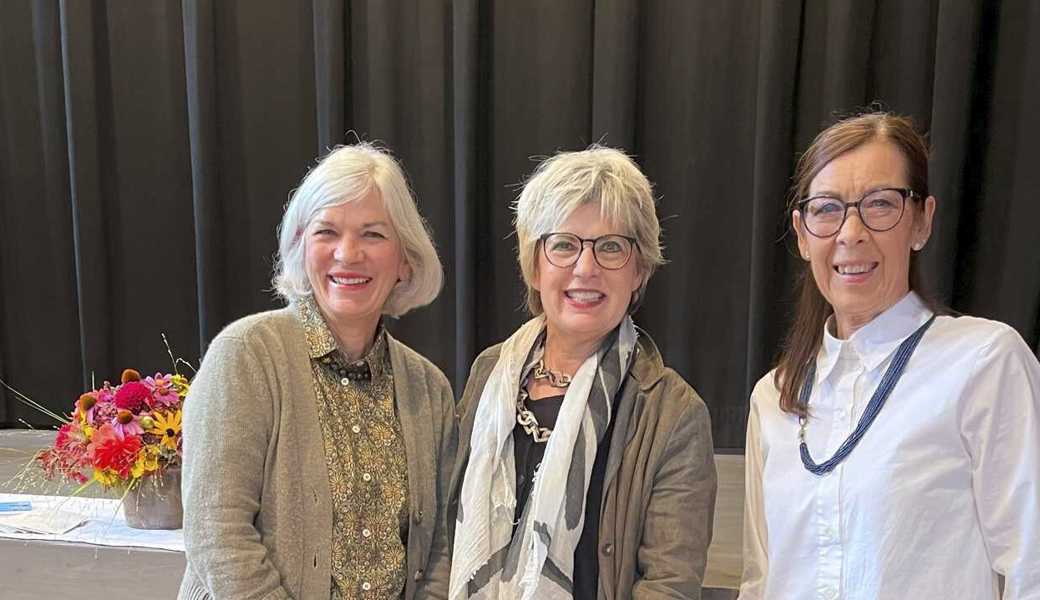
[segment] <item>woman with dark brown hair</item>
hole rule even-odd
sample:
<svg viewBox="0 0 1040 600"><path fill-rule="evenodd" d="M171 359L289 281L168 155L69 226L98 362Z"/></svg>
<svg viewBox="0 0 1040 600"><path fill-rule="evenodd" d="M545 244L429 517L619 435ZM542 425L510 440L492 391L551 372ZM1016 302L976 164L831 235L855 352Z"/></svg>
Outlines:
<svg viewBox="0 0 1040 600"><path fill-rule="evenodd" d="M1019 335L1003 323L978 318L945 316L920 288L918 254L928 241L937 200L928 193L928 147L908 119L884 113L868 113L841 121L821 133L798 162L789 214L806 265L797 312L777 368L759 381L752 394L746 449L746 492L742 600L824 598L997 598L1000 576L1005 579L1004 599L1040 598L1040 364Z"/></svg>

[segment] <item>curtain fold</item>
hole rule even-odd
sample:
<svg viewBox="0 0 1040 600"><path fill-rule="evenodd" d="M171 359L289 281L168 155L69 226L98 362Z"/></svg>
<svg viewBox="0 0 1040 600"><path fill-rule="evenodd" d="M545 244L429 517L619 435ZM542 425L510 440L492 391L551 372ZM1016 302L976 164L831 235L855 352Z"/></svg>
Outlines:
<svg viewBox="0 0 1040 600"><path fill-rule="evenodd" d="M482 69L481 16L479 0L458 0L452 5L450 26L451 46L451 60L448 71L451 82L451 143L448 154L453 157L452 184L449 194L454 222L451 232L453 260L444 267L452 271L454 286L445 290L454 298L454 341L453 370L446 371L459 393L469 371L469 363L479 350L471 319L477 309L476 245L477 223L477 207L482 197L480 172L486 167L478 148L486 143L485 122L480 115L481 85L485 80Z"/></svg>
<svg viewBox="0 0 1040 600"><path fill-rule="evenodd" d="M75 280L77 285L80 332L79 341L83 359L81 384L90 386L92 370L109 373L115 368L112 362L111 321L114 315L108 244L112 229L106 226L112 179L103 175L112 172L113 166L101 150L101 146L112 147L111 115L100 95L111 89L108 73L97 71L97 53L107 54L107 32L103 15L96 4L63 1L60 5L62 57L70 195L73 221L71 230L76 260ZM99 126L98 119L106 121Z"/></svg>
<svg viewBox="0 0 1040 600"><path fill-rule="evenodd" d="M931 179L932 194L939 199L937 217L934 221L929 251L922 256L924 272L931 277L930 285L939 298L952 298L957 270L957 261L949 259L956 256L958 245L958 232L965 192L965 176L972 149L973 85L979 69L981 4L975 1L944 0L940 2L937 16L933 94L945 100L932 104L930 116L933 129L929 140L932 146L931 168L945 176Z"/></svg>
<svg viewBox="0 0 1040 600"><path fill-rule="evenodd" d="M314 51L316 106L318 141L317 153L321 154L341 142L342 133L345 129L345 109L347 105L345 101L346 59L346 50L349 40L343 33L345 23L347 23L346 10L343 0L313 0Z"/></svg>
<svg viewBox="0 0 1040 600"><path fill-rule="evenodd" d="M203 353L208 343L230 319L221 291L222 282L228 278L219 241L219 232L224 228L224 218L219 208L218 131L216 124L218 117L215 99L215 80L214 9L212 0L185 0L182 5L187 118L192 185L191 202L194 231L196 301L199 325L198 332L199 354Z"/></svg>
<svg viewBox="0 0 1040 600"><path fill-rule="evenodd" d="M718 448L742 447L749 391L774 361L793 306L794 275L801 268L783 208L797 154L836 117L872 103L913 117L931 138L932 193L939 199L934 233L922 257L934 294L957 311L1007 321L1040 351L1040 170L1034 141L1040 137L1040 4L1026 0L938 0L910 3L887 0L693 0L686 2L502 0L313 0L296 4L266 0L154 0L149 2L16 0L0 5L0 377L54 410L66 410L81 389L134 367L146 372L171 368L160 334L166 333L174 354L196 363L220 328L240 316L280 305L270 290L277 226L290 192L327 149L359 138L383 143L402 160L446 269L445 289L432 305L388 323L393 332L444 369L460 394L473 357L505 337L526 318L509 206L540 158L600 141L630 151L656 186L668 263L655 276L636 320L656 338L667 361L706 398ZM0 390L0 425L47 422Z"/></svg>
<svg viewBox="0 0 1040 600"><path fill-rule="evenodd" d="M0 204L0 377L13 384L28 380L45 397L65 398L82 386L83 361L81 352L75 253L71 232L73 220L69 187L69 168L65 129L65 107L61 60L61 28L58 4L38 2L13 5L0 21L0 191L4 200ZM19 424L32 415L15 402L13 395L0 388L0 421Z"/></svg>
<svg viewBox="0 0 1040 600"><path fill-rule="evenodd" d="M775 345L762 340L780 340L784 333L788 315L794 310L791 297L777 295L777 291L789 289L797 254L782 250L786 245L786 223L784 206L795 154L799 150L793 143L797 87L791 74L797 73L801 44L802 1L790 1L762 3L756 22L757 43L753 93L755 102L753 129L753 179L751 183L748 232L749 257L744 376L745 389L751 390L763 373L767 372L777 353Z"/></svg>

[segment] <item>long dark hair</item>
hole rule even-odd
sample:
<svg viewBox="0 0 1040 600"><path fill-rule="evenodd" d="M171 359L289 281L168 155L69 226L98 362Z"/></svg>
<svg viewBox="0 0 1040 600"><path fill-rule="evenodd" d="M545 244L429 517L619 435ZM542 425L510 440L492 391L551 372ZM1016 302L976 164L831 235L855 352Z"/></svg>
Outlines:
<svg viewBox="0 0 1040 600"><path fill-rule="evenodd" d="M841 120L820 133L801 157L796 168L788 205L788 215L794 210L798 201L807 196L812 181L825 166L837 157L875 140L885 140L895 145L905 156L909 186L917 193L913 206L914 210L922 210L924 199L929 196L928 177L928 146L923 136L917 132L909 118L882 112L869 112ZM786 337L774 376L774 383L780 391L780 409L786 412L806 417L807 409L799 400L799 393L809 365L815 358L822 342L824 323L834 311L818 289L807 262L800 275L799 292L794 321ZM938 305L923 287L917 252L911 252L909 269L909 288L917 293L935 312L940 312Z"/></svg>

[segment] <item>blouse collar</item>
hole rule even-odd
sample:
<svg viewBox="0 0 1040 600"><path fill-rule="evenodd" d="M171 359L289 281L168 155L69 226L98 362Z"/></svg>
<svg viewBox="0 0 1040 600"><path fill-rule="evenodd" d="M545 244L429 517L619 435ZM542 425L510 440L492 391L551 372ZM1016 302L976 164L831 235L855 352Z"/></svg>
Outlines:
<svg viewBox="0 0 1040 600"><path fill-rule="evenodd" d="M335 338L323 315L312 298L305 298L296 303L298 316L303 325L310 358L317 359L336 354L339 349ZM386 329L381 322L377 327L374 343L365 355L359 359L346 364L347 368L363 369L365 365L372 376L378 376L382 374L388 347Z"/></svg>
<svg viewBox="0 0 1040 600"><path fill-rule="evenodd" d="M830 375L842 353L858 358L869 371L875 369L893 353L901 343L929 319L933 313L915 292L911 291L899 301L862 327L847 339L838 339L830 332L834 319L833 314L824 325L823 342L817 356L816 384L818 385Z"/></svg>

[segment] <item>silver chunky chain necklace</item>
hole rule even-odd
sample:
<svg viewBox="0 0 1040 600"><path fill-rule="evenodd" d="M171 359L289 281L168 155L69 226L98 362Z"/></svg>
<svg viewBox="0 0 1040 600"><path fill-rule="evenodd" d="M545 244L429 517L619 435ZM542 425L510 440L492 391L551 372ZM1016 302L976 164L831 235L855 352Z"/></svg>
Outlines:
<svg viewBox="0 0 1040 600"><path fill-rule="evenodd" d="M534 414L527 408L526 403L529 398L526 388L521 387L518 395L516 407L517 411L516 419L518 424L522 426L527 434L531 435L535 442L540 443L548 442L552 429L540 426L538 421Z"/></svg>
<svg viewBox="0 0 1040 600"><path fill-rule="evenodd" d="M516 420L533 439L537 443L544 443L548 441L552 432L552 428L542 427L533 413L526 407L530 396L525 386L520 386L516 406L517 411ZM544 359L539 359L532 371L532 378L536 380L545 379L550 386L563 389L568 388L572 380L572 376L552 371L545 367Z"/></svg>
<svg viewBox="0 0 1040 600"><path fill-rule="evenodd" d="M563 373L552 371L546 367L543 357L534 365L532 375L535 380L546 379L548 384L553 387L560 388L567 388L570 384L572 380L572 376Z"/></svg>

